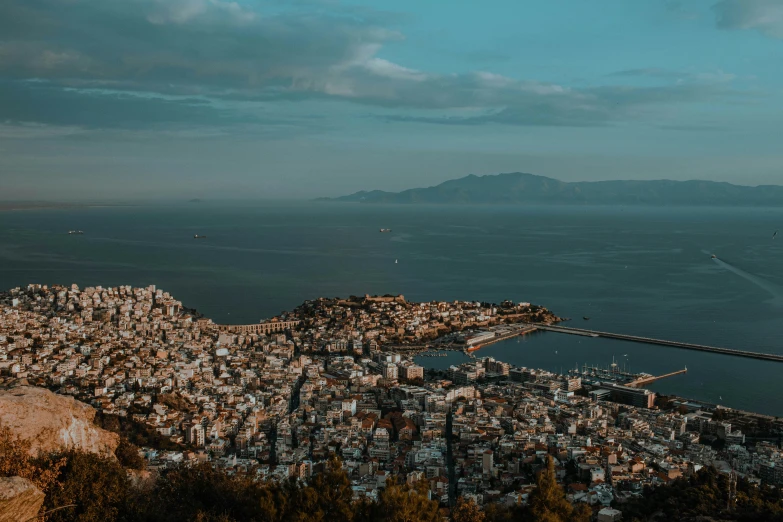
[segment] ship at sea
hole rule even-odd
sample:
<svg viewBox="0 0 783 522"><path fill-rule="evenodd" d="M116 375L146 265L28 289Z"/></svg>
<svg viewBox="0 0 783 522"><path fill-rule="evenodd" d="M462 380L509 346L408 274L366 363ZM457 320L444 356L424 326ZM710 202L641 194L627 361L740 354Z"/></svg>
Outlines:
<svg viewBox="0 0 783 522"><path fill-rule="evenodd" d="M79 230L71 230L67 233L70 235L83 235L84 233L83 231Z"/></svg>
<svg viewBox="0 0 783 522"><path fill-rule="evenodd" d="M381 228L380 231L380 233L388 233L392 231L392 229L388 228Z"/></svg>
<svg viewBox="0 0 783 522"><path fill-rule="evenodd" d="M194 239L206 239L207 237L208 236L195 234L194 237Z"/></svg>

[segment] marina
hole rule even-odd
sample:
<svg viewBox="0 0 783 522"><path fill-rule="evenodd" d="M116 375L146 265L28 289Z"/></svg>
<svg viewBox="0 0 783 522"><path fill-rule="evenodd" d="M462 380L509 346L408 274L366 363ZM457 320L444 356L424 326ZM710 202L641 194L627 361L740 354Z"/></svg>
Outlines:
<svg viewBox="0 0 783 522"><path fill-rule="evenodd" d="M623 368L613 359L612 363L606 367L592 366L585 364L580 368L569 370L568 375L581 378L584 384L593 385L598 385L602 383L610 382L634 388L640 388L662 379L678 375L687 373L687 368L656 376L645 372L633 373Z"/></svg>

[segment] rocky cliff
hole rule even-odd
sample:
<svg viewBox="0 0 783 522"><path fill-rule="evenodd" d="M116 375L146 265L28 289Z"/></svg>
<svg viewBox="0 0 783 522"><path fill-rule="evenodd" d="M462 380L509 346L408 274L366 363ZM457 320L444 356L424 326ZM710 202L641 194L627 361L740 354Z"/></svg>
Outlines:
<svg viewBox="0 0 783 522"><path fill-rule="evenodd" d="M36 517L44 501L45 495L28 480L20 477L0 477L0 522L23 522L28 521Z"/></svg>
<svg viewBox="0 0 783 522"><path fill-rule="evenodd" d="M58 395L45 389L29 386L21 386L6 390L0 390L0 423L11 429L12 433L30 441L32 455L65 449L75 449L100 455L105 457L114 458L114 452L119 442L119 436L96 426L93 422L96 413L93 408L70 397Z"/></svg>

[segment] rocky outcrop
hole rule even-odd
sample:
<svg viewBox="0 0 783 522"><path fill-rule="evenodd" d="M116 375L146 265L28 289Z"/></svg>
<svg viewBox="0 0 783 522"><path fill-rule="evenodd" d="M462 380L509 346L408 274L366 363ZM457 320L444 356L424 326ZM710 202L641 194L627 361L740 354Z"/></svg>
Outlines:
<svg viewBox="0 0 783 522"><path fill-rule="evenodd" d="M31 442L30 455L34 456L41 452L45 453L67 449L75 449L112 458L119 442L119 436L96 426L93 421L96 413L93 408L70 397L59 395L42 388L27 386L22 386L0 391L0 423L11 429L12 433Z"/></svg>
<svg viewBox="0 0 783 522"><path fill-rule="evenodd" d="M37 516L44 501L45 495L33 483L26 479L19 477L2 477L0 480L0 522L21 522L28 521Z"/></svg>

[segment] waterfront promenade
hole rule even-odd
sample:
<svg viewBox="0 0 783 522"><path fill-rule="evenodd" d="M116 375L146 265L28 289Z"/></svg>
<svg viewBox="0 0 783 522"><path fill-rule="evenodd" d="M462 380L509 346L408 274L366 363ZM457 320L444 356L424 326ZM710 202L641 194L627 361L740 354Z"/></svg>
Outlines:
<svg viewBox="0 0 783 522"><path fill-rule="evenodd" d="M532 325L522 324L512 324L510 325L504 325L501 327L495 327L495 337L487 339L475 344L466 346L464 350L468 353L476 351L484 347L506 340L535 331L536 328Z"/></svg>
<svg viewBox="0 0 783 522"><path fill-rule="evenodd" d="M783 362L783 355L756 352L709 346L683 342L658 339L617 333L606 332L560 326L540 324L529 324L528 326L537 330L593 337L608 338L633 342L666 346L685 349L715 353L726 355L772 361L779 362Z"/></svg>

